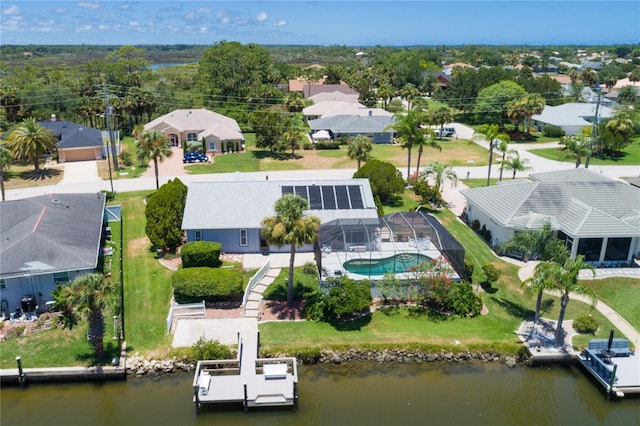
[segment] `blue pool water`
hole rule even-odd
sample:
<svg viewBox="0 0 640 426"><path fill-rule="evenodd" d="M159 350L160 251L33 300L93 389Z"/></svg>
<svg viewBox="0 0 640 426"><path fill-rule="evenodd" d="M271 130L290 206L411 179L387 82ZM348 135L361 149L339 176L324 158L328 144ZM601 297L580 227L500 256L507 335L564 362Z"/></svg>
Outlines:
<svg viewBox="0 0 640 426"><path fill-rule="evenodd" d="M406 272L409 267L417 265L423 262L428 262L432 259L427 256L414 253L407 253L405 254L400 254L385 258L375 259L353 259L346 261L343 265L344 269L349 272L364 275L383 275L388 272L401 273Z"/></svg>

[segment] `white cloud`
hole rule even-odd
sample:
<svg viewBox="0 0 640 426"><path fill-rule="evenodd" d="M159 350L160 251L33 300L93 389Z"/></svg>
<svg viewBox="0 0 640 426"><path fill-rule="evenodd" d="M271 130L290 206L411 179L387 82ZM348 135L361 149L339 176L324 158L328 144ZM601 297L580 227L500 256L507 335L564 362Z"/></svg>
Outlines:
<svg viewBox="0 0 640 426"><path fill-rule="evenodd" d="M77 3L77 6L82 8L86 8L90 9L95 10L99 9L101 7L101 3L97 2L86 2L82 1Z"/></svg>
<svg viewBox="0 0 640 426"><path fill-rule="evenodd" d="M12 5L4 9L2 9L2 14L7 15L17 15L21 12L20 11L17 5Z"/></svg>
<svg viewBox="0 0 640 426"><path fill-rule="evenodd" d="M212 11L211 10L210 8L206 8L202 7L204 8L199 8L197 11L198 14L208 14Z"/></svg>
<svg viewBox="0 0 640 426"><path fill-rule="evenodd" d="M273 22L273 26L276 27L280 27L285 26L289 23L285 20L284 20L280 19L282 20L277 20Z"/></svg>
<svg viewBox="0 0 640 426"><path fill-rule="evenodd" d="M99 30L104 31L109 29L109 26L102 24L101 23L98 27Z"/></svg>
<svg viewBox="0 0 640 426"><path fill-rule="evenodd" d="M199 32L204 34L205 33L209 32L208 31L208 27L203 27L205 26L201 27L200 26Z"/></svg>
<svg viewBox="0 0 640 426"><path fill-rule="evenodd" d="M118 6L118 9L125 10L129 10L131 7L131 5L129 4L122 4Z"/></svg>
<svg viewBox="0 0 640 426"><path fill-rule="evenodd" d="M266 12L261 12L255 17L256 21L261 22L263 22L267 20L268 18L268 16Z"/></svg>
<svg viewBox="0 0 640 426"><path fill-rule="evenodd" d="M92 25L88 24L76 28L76 32L91 32L93 29Z"/></svg>
<svg viewBox="0 0 640 426"><path fill-rule="evenodd" d="M66 12L66 8L61 8L63 7L54 9L54 12L58 14L64 14Z"/></svg>

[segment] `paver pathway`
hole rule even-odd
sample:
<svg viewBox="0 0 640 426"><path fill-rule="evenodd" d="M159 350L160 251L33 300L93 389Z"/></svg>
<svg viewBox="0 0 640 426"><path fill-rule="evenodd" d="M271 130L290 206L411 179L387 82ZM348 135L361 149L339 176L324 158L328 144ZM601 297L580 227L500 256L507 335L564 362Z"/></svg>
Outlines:
<svg viewBox="0 0 640 426"><path fill-rule="evenodd" d="M275 279L280 273L282 268L270 268L259 282L254 287L250 293L246 307L244 318L260 318L262 299L262 295L264 291Z"/></svg>

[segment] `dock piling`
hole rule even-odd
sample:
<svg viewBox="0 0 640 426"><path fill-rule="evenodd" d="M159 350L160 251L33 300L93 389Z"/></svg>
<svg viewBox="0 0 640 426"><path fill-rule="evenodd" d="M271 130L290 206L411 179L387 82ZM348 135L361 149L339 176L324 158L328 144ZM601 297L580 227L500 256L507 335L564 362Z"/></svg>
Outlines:
<svg viewBox="0 0 640 426"><path fill-rule="evenodd" d="M245 413L248 412L248 395L247 388L247 384L246 382L243 384L244 388L244 409Z"/></svg>
<svg viewBox="0 0 640 426"><path fill-rule="evenodd" d="M21 387L24 387L26 383L26 376L24 373L20 356L17 356L16 359L18 371L18 380L20 384Z"/></svg>

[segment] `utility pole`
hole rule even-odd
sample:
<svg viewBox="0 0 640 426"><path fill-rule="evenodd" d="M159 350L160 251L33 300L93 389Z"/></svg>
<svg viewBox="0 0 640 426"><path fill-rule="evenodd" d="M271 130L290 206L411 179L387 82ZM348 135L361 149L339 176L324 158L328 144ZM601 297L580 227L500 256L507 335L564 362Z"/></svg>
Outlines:
<svg viewBox="0 0 640 426"><path fill-rule="evenodd" d="M585 163L585 168L588 169L590 160L592 153L595 139L596 139L598 120L598 113L601 97L601 92L599 81L597 82L598 94L597 102L596 106L594 122L592 128L592 132L589 149Z"/></svg>
<svg viewBox="0 0 640 426"><path fill-rule="evenodd" d="M117 158L117 151L114 142L114 136L112 127L111 122L111 117L113 110L109 103L108 93L106 83L103 83L104 94L105 98L105 104L106 110L105 112L107 128L109 133L109 138L111 146L111 157L112 157L114 172L119 170Z"/></svg>

